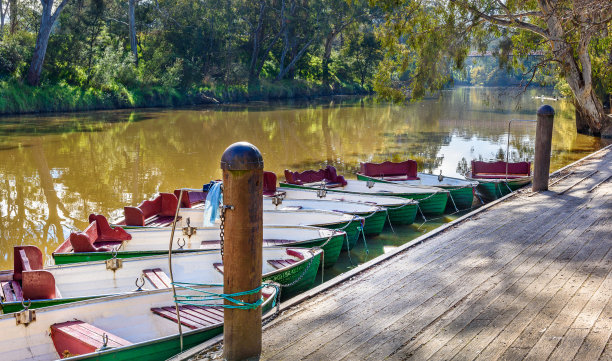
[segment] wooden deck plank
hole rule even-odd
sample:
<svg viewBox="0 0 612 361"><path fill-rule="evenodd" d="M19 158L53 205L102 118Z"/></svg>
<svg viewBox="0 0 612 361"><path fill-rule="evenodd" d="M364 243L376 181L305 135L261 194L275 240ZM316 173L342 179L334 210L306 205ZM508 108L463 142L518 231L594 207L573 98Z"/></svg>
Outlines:
<svg viewBox="0 0 612 361"><path fill-rule="evenodd" d="M555 297L558 290L564 288L575 268L583 265L595 267L595 262L599 262L606 253L600 251L608 251L608 245L601 238L592 240L578 252L549 280L537 279L524 292L520 294L512 305L490 325L479 334L481 343L471 343L460 352L459 357L468 355L479 356L475 359L489 360L498 358L518 335L528 322L541 310L545 303ZM585 281L588 276L585 275L580 280ZM541 287L538 283L548 282ZM471 348L468 353L467 348Z"/></svg>
<svg viewBox="0 0 612 361"><path fill-rule="evenodd" d="M607 343L611 340L612 332L612 297L610 297L607 304L586 337L580 348L575 356L575 360L596 360L601 356Z"/></svg>
<svg viewBox="0 0 612 361"><path fill-rule="evenodd" d="M325 312L325 320L329 320L336 316L337 310L347 311L359 306L359 302L347 293L340 293L340 297L328 297L324 294L318 297L316 301L324 306L316 309L312 308L300 313L300 317L308 322L300 322L300 327L289 330L280 330L280 335L287 335L287 331L294 332L289 339L300 338L303 332L308 332L309 327L318 327L320 320L318 316ZM463 240L458 247L454 247L456 252L468 249L477 249L478 245L466 241L462 237L452 238L443 236L444 241L443 245L437 248L426 245L414 249L414 251L404 256L404 261L412 266L417 271L433 272L438 266L436 262L453 257L447 253L448 249L452 249L456 241ZM363 275L367 279L373 279L377 277L382 277L386 279L396 280L401 275L407 272L406 267L399 262L381 267L376 267ZM385 292L389 284L385 282L382 289L377 289L364 284L352 284L348 282L339 286L338 290L343 289L358 293L365 298L371 297L378 292ZM491 227L480 230L483 232L502 227L486 223ZM469 237L467 233L478 234L478 232L464 232L463 237ZM281 342L279 347L287 347L286 342ZM290 311L286 317L290 317L295 311ZM275 329L271 328L268 332L274 334ZM400 280L408 282L409 278ZM274 349L275 345L271 345L270 349Z"/></svg>
<svg viewBox="0 0 612 361"><path fill-rule="evenodd" d="M505 352L530 325L534 330L533 335L539 334L539 331L553 320L548 316L550 322L546 323L546 315L551 314L546 312L546 307L551 305L553 309L559 309L575 292L588 276L593 268L597 266L597 262L604 258L609 253L609 244L596 236L591 236L591 242L598 242L597 246L580 265L569 263L565 267L555 279L547 285L543 291L539 294L514 318L510 324L504 327L502 331L479 355L477 359L488 360L501 358L510 359L510 354ZM584 252L589 248L583 248ZM573 262L578 261L575 257Z"/></svg>
<svg viewBox="0 0 612 361"><path fill-rule="evenodd" d="M432 311L431 302L434 306L438 302L445 301L452 304L457 302L473 289L473 283L477 283L484 280L489 277L489 273L483 270L493 267L485 263L484 265L474 265L475 272L471 275L471 283L466 283L462 282L458 288L456 284L451 284L443 290L437 293L431 298L417 307L414 312L405 313L406 317L393 321L389 319L382 319L377 323L383 326L381 329L375 328L372 324L368 323L367 332L362 333L358 338L352 339L350 343L345 343L340 347L347 348L343 345L350 345L352 348L357 342L361 343L361 347L352 352L360 356L375 349L374 353L368 356L371 359L378 359L382 357L385 351L395 351L392 348L393 343L383 339L387 335L391 336L396 332L398 327L413 326L428 319L432 320L440 315ZM515 254L511 251L506 249L506 252L490 258L500 261L508 262L512 259L506 256ZM368 340L373 337L377 337L379 345L373 348ZM519 250L529 245L525 244L516 244L515 249ZM477 277L481 281L475 281ZM515 244L512 241L508 244ZM380 337L379 333L385 336ZM403 332L407 332L404 327Z"/></svg>
<svg viewBox="0 0 612 361"><path fill-rule="evenodd" d="M577 359L580 355L608 357L611 351L609 326L612 292L606 282L612 266L608 259L612 254L609 238L601 235L610 232L610 195L612 188L607 182L595 190L593 200L586 195L593 182L588 179L561 197L548 191L531 197L517 196L487 209L469 221L461 223L325 292L286 311L264 331L262 359L343 359L352 360L375 359L451 359L491 359L513 357L521 345L528 345L525 355L540 343L544 346L541 335L557 329L563 339L545 347L545 358L551 355ZM608 150L606 154L578 165L580 172L612 168L612 153ZM535 329L537 320L542 320L550 326L544 333ZM569 177L556 185L562 188L573 182ZM560 320L564 313L570 320Z"/></svg>
<svg viewBox="0 0 612 361"><path fill-rule="evenodd" d="M457 293L443 300L438 304L433 303L433 307L425 305L421 313L401 320L387 329L384 334L389 336L380 347L374 348L375 352L369 355L367 359L377 359L388 356L401 346L405 346L407 342L415 340L419 336L422 338L423 334L413 337L416 331L423 331L417 327L425 327L432 322L442 320L448 317L448 309L456 310L463 309L463 303L468 309L471 296L457 292ZM522 254L532 247L541 247L543 243L533 242L521 251L518 256L511 260L497 272L506 273L505 269L514 269L520 265L527 257ZM486 283L472 289L472 292L483 292L483 290L477 290L477 288L482 287L489 282L489 289L500 282L497 278L490 278L487 274L482 280ZM548 219L544 219L544 223L551 227L542 227L538 230L543 233L534 234L534 238L538 239L552 228L551 224L556 224ZM472 283L476 284L481 280L472 279ZM564 218L559 218L558 221L562 222ZM555 214L550 217L556 217L559 215ZM425 324L419 324L419 322L425 322Z"/></svg>
<svg viewBox="0 0 612 361"><path fill-rule="evenodd" d="M546 247L540 256L529 259L527 264L522 265L523 270L511 273L505 276L505 283L503 278L499 280L500 287L483 300L460 315L446 327L445 336L437 335L437 345L442 347L434 353L422 353L426 351L430 352L435 349L436 342L414 353L415 359L424 358L438 359L443 358L451 359L460 349L464 347L475 338L484 327L474 327L469 324L475 320L482 319L491 321L501 312L502 306L510 305L513 300L532 283L534 277L545 271L555 260L567 255L566 250L577 251L572 245L577 246L569 237L577 226L582 225L581 214L592 213L584 207L581 213L573 214L574 221L564 224L572 229L564 228L560 231L566 231L562 237L558 232L551 235L550 247Z"/></svg>
<svg viewBox="0 0 612 361"><path fill-rule="evenodd" d="M451 272L456 272L456 265L449 262L448 267L449 265L448 270L449 268ZM327 342L330 344L330 348L333 348L338 346L333 343L337 341L335 339L334 342ZM372 327L370 323L367 323L368 327ZM422 280L423 275L420 275L419 276ZM496 243L498 243L494 240L491 242ZM498 258L502 259L505 257L500 257ZM479 246L478 249L483 248ZM344 343L339 343L342 344ZM287 355L282 355L285 356ZM427 272L426 274L428 274Z"/></svg>
<svg viewBox="0 0 612 361"><path fill-rule="evenodd" d="M527 248L518 256L497 272L484 283L475 288L472 294L461 300L459 304L455 303L451 305L444 315L438 318L435 323L428 325L427 329L421 330L419 335L413 340L409 340L412 336L404 338L406 344L400 354L411 354L422 345L426 343L434 337L436 332L441 329L452 329L459 330L467 325L476 315L471 314L462 315L459 321L463 327L451 326L451 322L465 311L470 310L481 309L492 303L497 297L505 292L513 283L504 282L508 275L521 270L526 273L538 259L536 258L529 258L529 252L538 252L545 255L552 246L557 243L541 241L550 237L546 236L552 228L542 227L543 233L538 234L534 234L540 241L536 241L533 245ZM426 354L431 355L431 351L435 351L435 348L431 349L432 344L429 344L430 353L420 354L422 358ZM446 334L448 339L452 338L453 334ZM565 218L558 219L560 223L564 222ZM435 341L442 341L438 339Z"/></svg>
<svg viewBox="0 0 612 361"><path fill-rule="evenodd" d="M389 279L394 279L393 277L389 277L388 266L381 271L375 275L380 277L380 282L387 286L389 283ZM408 281L415 281L419 279L423 280L421 273L415 273L411 279L400 279L399 282L395 281L393 282L401 287L405 287ZM428 265L432 268L418 269L425 274L431 274L431 273L439 270L438 262L434 263L433 262ZM472 246L463 248L464 249L468 249L472 251L472 253L477 252L482 252L482 247L475 242L467 243L467 244ZM406 273L407 269L405 263L397 263L401 265L397 268L399 273ZM453 253L449 254L443 254L445 260L457 256ZM376 288L372 288L370 284L365 287L365 291L372 291L376 292ZM358 302L355 303L359 306L358 312L363 313L363 304ZM413 262L417 263L422 262L419 258L406 263L410 264ZM300 325L299 331L301 332L305 331L303 325ZM354 297L348 297L347 299L354 303ZM454 266L448 263L447 268L454 268ZM351 288L352 292L360 292L354 288ZM344 307L343 311L347 311L347 307ZM466 254L461 256L465 258ZM503 233L503 230L499 231Z"/></svg>

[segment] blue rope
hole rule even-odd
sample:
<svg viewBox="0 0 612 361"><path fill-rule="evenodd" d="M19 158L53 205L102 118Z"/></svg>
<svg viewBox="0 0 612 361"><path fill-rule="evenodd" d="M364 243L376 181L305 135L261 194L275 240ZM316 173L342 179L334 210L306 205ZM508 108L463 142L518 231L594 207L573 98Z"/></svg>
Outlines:
<svg viewBox="0 0 612 361"><path fill-rule="evenodd" d="M178 304L205 307L218 307L236 309L243 309L247 310L251 309L255 309L262 305L264 301L263 297L252 303L242 301L236 298L236 297L254 294L258 293L264 288L268 286L273 287L276 289L275 295L278 295L278 286L265 283L254 289L246 291L229 294L218 293L207 291L202 289L194 288L196 286L200 286L223 287L223 284L203 284L180 282L173 282L174 286L203 294L201 295L175 295L175 302ZM210 303L212 302L221 300L228 301L234 304L228 305L221 303ZM276 296L274 297L272 308L276 305Z"/></svg>

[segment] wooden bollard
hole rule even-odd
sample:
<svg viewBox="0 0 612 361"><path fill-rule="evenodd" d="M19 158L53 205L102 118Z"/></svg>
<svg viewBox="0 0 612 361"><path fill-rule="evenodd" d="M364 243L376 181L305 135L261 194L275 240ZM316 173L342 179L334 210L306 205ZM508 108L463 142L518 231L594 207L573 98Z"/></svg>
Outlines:
<svg viewBox="0 0 612 361"><path fill-rule="evenodd" d="M542 105L537 112L537 122L535 148L534 170L532 186L532 191L534 192L548 190L552 136L554 113L555 115L554 109L548 105Z"/></svg>
<svg viewBox="0 0 612 361"><path fill-rule="evenodd" d="M233 144L226 149L221 158L221 168L223 172L223 200L225 211L224 236L224 294L230 294L252 290L260 286L262 281L263 203L263 159L259 150L248 142L239 142ZM238 360L257 359L261 353L262 341L262 310L259 306L257 309L238 309L226 308L224 312L224 358L229 361ZM252 304L261 298L261 292L236 298ZM234 305L226 300L225 305Z"/></svg>

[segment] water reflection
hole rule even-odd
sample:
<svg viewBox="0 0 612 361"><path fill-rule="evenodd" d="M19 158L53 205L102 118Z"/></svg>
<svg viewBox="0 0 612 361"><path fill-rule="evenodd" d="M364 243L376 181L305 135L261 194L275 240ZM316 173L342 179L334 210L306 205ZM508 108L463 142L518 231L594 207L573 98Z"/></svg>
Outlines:
<svg viewBox="0 0 612 361"><path fill-rule="evenodd" d="M286 168L300 170L334 164L342 173L349 174L357 170L360 161L416 159L421 169L451 176L460 173L471 160L504 157L507 138L507 121L514 118L535 118L535 112L542 102L531 97L537 93L533 90L517 98L509 91L474 88L461 88L441 93L440 97L402 106L376 103L374 99L339 98L318 100L310 103L263 103L203 109L112 111L12 118L0 118L0 232L0 268L11 268L12 245L35 244L49 254L71 230L84 228L89 213L94 212L114 216L125 205L134 205L160 191L167 191L183 186L196 187L214 178L220 178L219 161L222 153L229 144L243 140L253 143L262 151L267 169L281 173ZM568 101L551 102L557 113L554 129L552 169L556 169L604 145L599 139L576 134L573 119L573 107ZM526 123L515 123L510 134L510 159L532 159L536 126ZM368 257L381 253L384 249L421 232L408 227L405 232L380 238Z"/></svg>

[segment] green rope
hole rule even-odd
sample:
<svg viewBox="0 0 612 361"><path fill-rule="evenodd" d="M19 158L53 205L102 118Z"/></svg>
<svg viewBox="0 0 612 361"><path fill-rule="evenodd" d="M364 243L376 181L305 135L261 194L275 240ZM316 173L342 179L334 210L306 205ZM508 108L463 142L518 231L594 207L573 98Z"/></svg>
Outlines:
<svg viewBox="0 0 612 361"><path fill-rule="evenodd" d="M252 303L242 301L236 298L236 297L249 295L258 293L264 288L268 286L277 288L277 295L279 290L275 284L264 284L254 289L246 291L229 294L217 293L193 287L198 286L223 287L223 284L203 284L180 282L172 282L177 287L178 287L200 293L202 295L175 295L175 301L177 304L208 307L218 307L236 309L244 309L246 310L259 308L264 301L263 297ZM212 303L212 302L222 300L234 303L229 305L218 303ZM272 308L276 303L276 297L274 298Z"/></svg>

